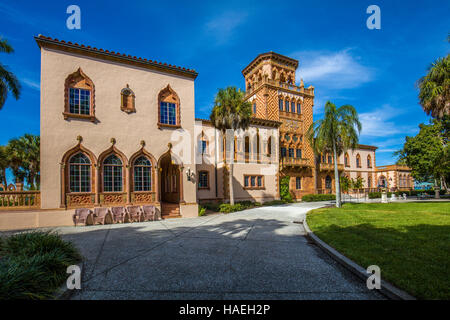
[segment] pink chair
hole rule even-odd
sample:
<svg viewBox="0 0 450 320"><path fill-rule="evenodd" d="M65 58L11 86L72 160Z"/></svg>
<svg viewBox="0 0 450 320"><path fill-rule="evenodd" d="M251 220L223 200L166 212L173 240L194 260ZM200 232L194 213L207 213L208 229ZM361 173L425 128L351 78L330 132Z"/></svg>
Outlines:
<svg viewBox="0 0 450 320"><path fill-rule="evenodd" d="M75 226L80 223L87 225L91 225L94 224L93 215L92 210L84 208L78 208L80 209L76 209L75 212L72 217L74 222Z"/></svg>
<svg viewBox="0 0 450 320"><path fill-rule="evenodd" d="M125 223L130 222L130 217L128 213L125 209L124 207L111 207L111 211L114 223Z"/></svg>
<svg viewBox="0 0 450 320"><path fill-rule="evenodd" d="M126 209L130 217L130 220L133 222L140 222L144 221L144 215L142 210L140 206L127 206L127 208Z"/></svg>
<svg viewBox="0 0 450 320"><path fill-rule="evenodd" d="M103 224L109 224L113 223L113 217L111 212L109 208L94 208L93 216L94 224L98 223Z"/></svg>
<svg viewBox="0 0 450 320"><path fill-rule="evenodd" d="M151 205L143 205L142 208L143 213L145 221L153 221L157 220L156 214L156 210L155 206Z"/></svg>

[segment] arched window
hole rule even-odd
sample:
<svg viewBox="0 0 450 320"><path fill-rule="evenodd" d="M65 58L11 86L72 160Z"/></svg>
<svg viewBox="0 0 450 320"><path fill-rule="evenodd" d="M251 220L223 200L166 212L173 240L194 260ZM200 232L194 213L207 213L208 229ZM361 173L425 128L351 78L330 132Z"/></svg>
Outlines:
<svg viewBox="0 0 450 320"><path fill-rule="evenodd" d="M267 148L267 153L268 157L271 157L272 153L272 139L271 135L268 139Z"/></svg>
<svg viewBox="0 0 450 320"><path fill-rule="evenodd" d="M370 175L368 178L368 188L372 188L372 178Z"/></svg>
<svg viewBox="0 0 450 320"><path fill-rule="evenodd" d="M369 154L367 157L367 166L368 168L372 168L371 157Z"/></svg>
<svg viewBox="0 0 450 320"><path fill-rule="evenodd" d="M90 78L79 68L78 70L68 76L65 81L65 108L63 113L64 119L73 118L77 118L88 119L95 122L94 105L94 84Z"/></svg>
<svg viewBox="0 0 450 320"><path fill-rule="evenodd" d="M328 159L328 163L331 164L332 164L332 157L329 153L327 157Z"/></svg>
<svg viewBox="0 0 450 320"><path fill-rule="evenodd" d="M299 102L297 102L297 113L300 114L301 114L301 103Z"/></svg>
<svg viewBox="0 0 450 320"><path fill-rule="evenodd" d="M326 189L331 189L332 187L332 180L330 176L328 174L325 179L325 185Z"/></svg>
<svg viewBox="0 0 450 320"><path fill-rule="evenodd" d="M127 113L135 112L135 96L132 90L130 89L128 84L127 83L127 87L121 90L121 110Z"/></svg>
<svg viewBox="0 0 450 320"><path fill-rule="evenodd" d="M295 102L293 101L291 101L291 112L294 113L295 113Z"/></svg>
<svg viewBox="0 0 450 320"><path fill-rule="evenodd" d="M349 161L349 157L348 153L345 153L344 158L344 163L346 167L349 167L350 165Z"/></svg>
<svg viewBox="0 0 450 320"><path fill-rule="evenodd" d="M356 166L359 168L361 168L361 158L359 154L357 154L356 159Z"/></svg>
<svg viewBox="0 0 450 320"><path fill-rule="evenodd" d="M180 101L178 96L174 90L169 85L159 93L158 97L159 111L158 126L162 126L179 127L181 122L180 121Z"/></svg>
<svg viewBox="0 0 450 320"><path fill-rule="evenodd" d="M91 192L91 163L88 157L81 152L73 156L72 156L69 162L69 192Z"/></svg>
<svg viewBox="0 0 450 320"><path fill-rule="evenodd" d="M103 163L103 192L121 192L123 189L123 168L122 161L114 154L112 154L106 158Z"/></svg>
<svg viewBox="0 0 450 320"><path fill-rule="evenodd" d="M250 158L250 143L249 136L246 136L245 139L245 162L248 163Z"/></svg>
<svg viewBox="0 0 450 320"><path fill-rule="evenodd" d="M152 181L152 168L151 161L145 156L140 156L134 161L133 166L134 190L135 191L151 191Z"/></svg>
<svg viewBox="0 0 450 320"><path fill-rule="evenodd" d="M285 102L285 111L288 112L289 112L289 102L290 104L289 100L286 99Z"/></svg>

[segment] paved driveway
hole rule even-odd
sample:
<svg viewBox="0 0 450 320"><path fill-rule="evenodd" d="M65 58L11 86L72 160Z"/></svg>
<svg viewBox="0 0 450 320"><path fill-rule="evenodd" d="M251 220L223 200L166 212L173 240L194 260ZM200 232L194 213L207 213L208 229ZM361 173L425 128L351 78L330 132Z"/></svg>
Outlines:
<svg viewBox="0 0 450 320"><path fill-rule="evenodd" d="M83 227L64 227L58 229L64 238L74 242L86 258L81 289L71 299L381 299L381 295L366 289L365 284L331 259L317 247L308 242L302 224L292 223L303 219L307 211L324 204L303 204L257 208L225 215L220 214L190 219L174 219L157 222Z"/></svg>

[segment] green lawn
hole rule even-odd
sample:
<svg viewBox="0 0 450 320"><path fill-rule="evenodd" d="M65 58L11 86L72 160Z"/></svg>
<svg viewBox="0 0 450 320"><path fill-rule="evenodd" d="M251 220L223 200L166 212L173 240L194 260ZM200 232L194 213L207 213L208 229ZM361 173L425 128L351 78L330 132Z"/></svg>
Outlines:
<svg viewBox="0 0 450 320"><path fill-rule="evenodd" d="M381 269L381 277L391 283L420 299L450 299L450 202L431 203L346 204L341 208L328 208L312 210L307 216L307 222L313 232L320 238L346 256L365 268L371 265L378 265Z"/></svg>

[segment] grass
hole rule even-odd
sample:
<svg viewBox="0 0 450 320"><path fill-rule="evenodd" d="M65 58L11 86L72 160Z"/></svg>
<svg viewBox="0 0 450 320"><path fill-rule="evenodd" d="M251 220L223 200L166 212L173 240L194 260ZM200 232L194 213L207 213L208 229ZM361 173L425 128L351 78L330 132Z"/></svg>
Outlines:
<svg viewBox="0 0 450 320"><path fill-rule="evenodd" d="M317 236L346 256L365 268L371 265L378 265L381 269L381 277L389 282L420 299L450 299L450 202L430 203L346 204L340 209L336 208L316 209L307 214L308 225Z"/></svg>
<svg viewBox="0 0 450 320"><path fill-rule="evenodd" d="M8 237L0 238L0 300L17 299L49 299L53 298L56 291L64 282L69 275L66 272L68 266L78 263L82 258L76 248L69 242L63 241L58 234L50 232L44 232L34 231L13 235Z"/></svg>

